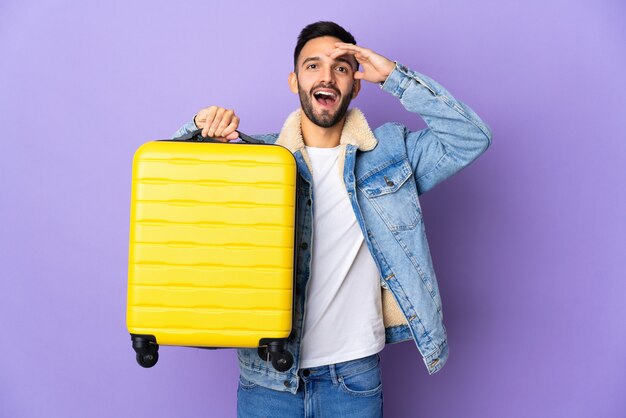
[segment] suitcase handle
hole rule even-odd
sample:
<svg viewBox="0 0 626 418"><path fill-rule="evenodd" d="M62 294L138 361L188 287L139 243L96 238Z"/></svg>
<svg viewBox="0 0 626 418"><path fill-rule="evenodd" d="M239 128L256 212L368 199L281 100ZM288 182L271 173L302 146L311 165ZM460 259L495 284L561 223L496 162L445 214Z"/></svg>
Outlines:
<svg viewBox="0 0 626 418"><path fill-rule="evenodd" d="M175 140L180 141L187 141L208 142L223 143L223 141L219 141L213 138L207 137L206 138L201 136L202 129L198 129L192 132L175 139ZM259 144L263 144L264 142L251 137L237 130L236 132L239 134L239 138L243 141L248 143Z"/></svg>

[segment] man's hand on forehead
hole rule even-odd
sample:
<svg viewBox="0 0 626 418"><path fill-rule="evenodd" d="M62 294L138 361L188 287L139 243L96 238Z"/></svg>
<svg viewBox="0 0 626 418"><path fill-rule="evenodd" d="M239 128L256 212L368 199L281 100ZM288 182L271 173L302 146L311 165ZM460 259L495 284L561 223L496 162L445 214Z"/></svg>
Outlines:
<svg viewBox="0 0 626 418"><path fill-rule="evenodd" d="M371 50L352 44L340 42L335 42L335 49L326 53L330 58L335 59L344 55L350 55L354 56L358 63L362 65L364 71L356 71L354 75L354 79L361 79L376 83L384 82L395 67L395 63L381 55L376 53Z"/></svg>

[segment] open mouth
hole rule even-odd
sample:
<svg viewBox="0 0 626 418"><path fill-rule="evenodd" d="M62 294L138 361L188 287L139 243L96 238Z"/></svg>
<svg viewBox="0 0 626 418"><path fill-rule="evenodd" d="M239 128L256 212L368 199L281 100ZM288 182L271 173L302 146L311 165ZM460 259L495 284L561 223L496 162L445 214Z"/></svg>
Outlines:
<svg viewBox="0 0 626 418"><path fill-rule="evenodd" d="M331 90L326 89L322 90L319 90L313 93L315 100L323 106L330 107L334 105L337 99L337 94Z"/></svg>

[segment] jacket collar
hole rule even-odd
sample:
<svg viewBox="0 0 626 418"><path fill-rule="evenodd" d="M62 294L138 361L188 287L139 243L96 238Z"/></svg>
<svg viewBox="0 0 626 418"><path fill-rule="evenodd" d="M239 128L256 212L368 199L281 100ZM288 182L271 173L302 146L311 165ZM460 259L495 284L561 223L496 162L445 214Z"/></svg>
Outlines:
<svg viewBox="0 0 626 418"><path fill-rule="evenodd" d="M349 145L353 145L362 151L368 151L373 149L377 146L377 141L366 120L364 115L359 109L353 108L348 111L341 135L340 141L340 145ZM302 137L301 126L301 114L302 110L298 109L290 114L283 126L276 143L288 149L293 153L297 151L303 151L305 145Z"/></svg>

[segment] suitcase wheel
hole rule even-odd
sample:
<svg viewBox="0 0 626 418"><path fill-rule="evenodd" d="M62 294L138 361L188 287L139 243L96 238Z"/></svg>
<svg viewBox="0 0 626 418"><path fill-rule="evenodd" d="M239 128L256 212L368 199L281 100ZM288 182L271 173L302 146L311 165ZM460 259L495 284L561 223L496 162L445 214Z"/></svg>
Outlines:
<svg viewBox="0 0 626 418"><path fill-rule="evenodd" d="M153 367L157 362L159 357L158 352L159 347L154 336L148 335L135 335L131 334L132 346L136 354L136 361L141 367L148 368Z"/></svg>
<svg viewBox="0 0 626 418"><path fill-rule="evenodd" d="M282 342L273 342L267 346L260 346L258 349L258 354L260 358L266 361L271 361L273 368L280 372L284 372L290 369L293 364L293 357L291 353L283 348Z"/></svg>
<svg viewBox="0 0 626 418"><path fill-rule="evenodd" d="M136 353L136 357L137 363L141 366L145 368L149 368L154 366L157 362L159 358L157 349L152 351L145 354Z"/></svg>
<svg viewBox="0 0 626 418"><path fill-rule="evenodd" d="M288 370L292 367L293 363L293 357L289 351L285 350L282 350L277 352L272 353L271 358L272 365L276 370L280 372L284 372Z"/></svg>

